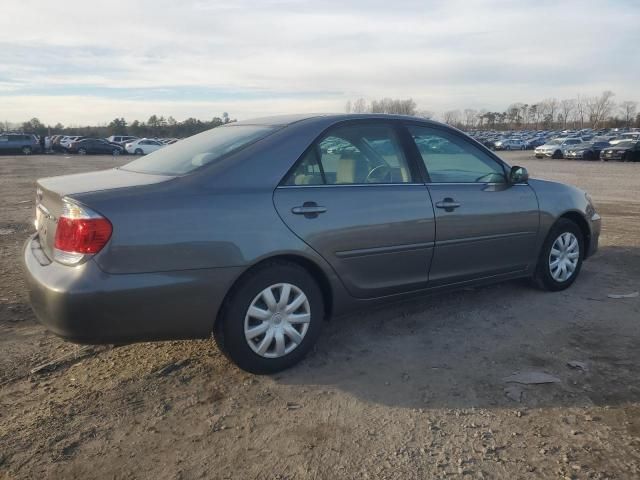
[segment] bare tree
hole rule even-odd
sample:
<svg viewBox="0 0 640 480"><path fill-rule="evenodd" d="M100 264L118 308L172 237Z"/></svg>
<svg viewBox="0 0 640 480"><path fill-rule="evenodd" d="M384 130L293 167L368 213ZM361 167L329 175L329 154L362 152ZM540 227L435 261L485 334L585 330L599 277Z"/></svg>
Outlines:
<svg viewBox="0 0 640 480"><path fill-rule="evenodd" d="M511 128L515 128L520 125L522 119L521 114L523 103L515 103L510 105L507 109L506 114L507 121L511 124Z"/></svg>
<svg viewBox="0 0 640 480"><path fill-rule="evenodd" d="M446 124L452 125L456 125L460 123L461 114L459 110L450 110L443 113L443 119Z"/></svg>
<svg viewBox="0 0 640 480"><path fill-rule="evenodd" d="M383 113L407 115L415 115L417 106L415 102L412 98L401 100L403 99L399 99L384 98L380 100L373 100L371 103L371 113Z"/></svg>
<svg viewBox="0 0 640 480"><path fill-rule="evenodd" d="M638 102L632 101L627 100L620 103L620 109L623 115L626 127L630 127L633 120L636 115L637 110Z"/></svg>
<svg viewBox="0 0 640 480"><path fill-rule="evenodd" d="M576 99L564 99L560 101L560 110L562 117L563 129L566 129L568 120L571 115L576 108Z"/></svg>
<svg viewBox="0 0 640 480"><path fill-rule="evenodd" d="M584 128L585 121L585 117L587 112L586 103L587 105L587 100L583 95L578 95L576 101L575 119L580 121L580 128Z"/></svg>
<svg viewBox="0 0 640 480"><path fill-rule="evenodd" d="M557 112L559 107L559 101L555 98L548 98L539 103L542 107L544 121L548 126L552 126L556 119Z"/></svg>
<svg viewBox="0 0 640 480"><path fill-rule="evenodd" d="M543 116L543 109L539 102L538 104L531 105L529 109L529 113L530 123L534 124L534 127L537 131L540 121Z"/></svg>
<svg viewBox="0 0 640 480"><path fill-rule="evenodd" d="M427 119L432 119L435 115L436 114L432 111L428 110L421 110L416 113L416 116Z"/></svg>
<svg viewBox="0 0 640 480"><path fill-rule="evenodd" d="M355 113L365 113L369 111L366 100L361 97L354 101L354 102L352 106L352 112Z"/></svg>
<svg viewBox="0 0 640 480"><path fill-rule="evenodd" d="M553 122L554 114L552 111L551 106L548 101L549 100L545 100L538 103L538 107L537 111L539 116L537 124L539 126L540 123L543 123L548 129Z"/></svg>
<svg viewBox="0 0 640 480"><path fill-rule="evenodd" d="M467 108L469 109L464 109L465 127L468 128L473 128L475 125L477 117L478 112L476 110Z"/></svg>
<svg viewBox="0 0 640 480"><path fill-rule="evenodd" d="M345 112L347 113L351 113L352 109L352 107L351 100L348 100L345 105Z"/></svg>
<svg viewBox="0 0 640 480"><path fill-rule="evenodd" d="M521 116L522 122L524 123L525 127L527 122L529 105L527 104L520 104Z"/></svg>
<svg viewBox="0 0 640 480"><path fill-rule="evenodd" d="M615 105L613 98L615 94L611 91L605 91L598 97L592 97L587 99L586 106L593 128L597 128L601 122L607 118Z"/></svg>
<svg viewBox="0 0 640 480"><path fill-rule="evenodd" d="M481 109L477 114L478 124L479 128L482 128L483 126L483 122L486 118L487 110L485 109Z"/></svg>

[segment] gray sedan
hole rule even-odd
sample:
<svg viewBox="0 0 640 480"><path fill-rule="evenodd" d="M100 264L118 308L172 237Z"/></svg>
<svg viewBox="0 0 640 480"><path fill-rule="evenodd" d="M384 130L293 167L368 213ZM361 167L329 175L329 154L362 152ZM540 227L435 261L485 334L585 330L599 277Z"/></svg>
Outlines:
<svg viewBox="0 0 640 480"><path fill-rule="evenodd" d="M41 179L37 183L36 233L24 244L24 263L32 305L40 321L58 335L81 343L119 343L151 340L205 338L213 335L222 351L244 370L259 373L275 372L297 363L316 342L325 320L360 308L435 291L526 277L543 290L556 291L569 287L578 276L583 261L597 250L601 222L588 194L574 187L547 181L529 179L525 168L510 166L480 144L449 126L410 117L382 115L318 115L277 117L234 123L207 131L118 168L105 171Z"/></svg>

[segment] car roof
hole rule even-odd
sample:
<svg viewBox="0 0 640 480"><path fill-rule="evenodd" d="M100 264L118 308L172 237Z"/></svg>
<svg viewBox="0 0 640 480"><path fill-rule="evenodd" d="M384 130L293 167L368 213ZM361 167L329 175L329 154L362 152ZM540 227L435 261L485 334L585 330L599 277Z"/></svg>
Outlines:
<svg viewBox="0 0 640 480"><path fill-rule="evenodd" d="M410 120L438 124L438 122L434 122L423 118L405 115L374 113L361 113L345 114L333 113L315 114L311 113L309 114L279 115L266 117L243 120L229 124L226 126L243 125L256 125L285 126L301 122L308 124L317 123L322 124L348 120L369 119L404 120Z"/></svg>

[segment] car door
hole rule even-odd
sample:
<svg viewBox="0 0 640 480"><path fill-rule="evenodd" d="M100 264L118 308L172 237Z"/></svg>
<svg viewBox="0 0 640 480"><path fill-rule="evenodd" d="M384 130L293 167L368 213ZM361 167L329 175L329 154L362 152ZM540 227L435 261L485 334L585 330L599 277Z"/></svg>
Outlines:
<svg viewBox="0 0 640 480"><path fill-rule="evenodd" d="M11 136L4 134L6 135L0 135L0 151L4 152L8 152L11 148L11 144L9 140Z"/></svg>
<svg viewBox="0 0 640 480"><path fill-rule="evenodd" d="M107 141L103 140L95 140L95 148L98 153L104 154L108 154L112 153L113 148L112 147Z"/></svg>
<svg viewBox="0 0 640 480"><path fill-rule="evenodd" d="M478 278L523 271L534 261L536 240L539 227L539 214L537 198L532 188L527 184L507 184L505 166L489 153L462 135L447 129L413 124L407 126L425 168L428 181L427 186L435 207L436 227L435 247L429 278L430 285L455 283Z"/></svg>
<svg viewBox="0 0 640 480"><path fill-rule="evenodd" d="M160 144L157 142L153 140L147 140L143 147L145 153L150 153L160 148Z"/></svg>
<svg viewBox="0 0 640 480"><path fill-rule="evenodd" d="M331 265L351 295L361 298L370 298L426 287L435 233L434 214L427 189L420 181L416 165L410 163L401 145L396 127L392 123L349 122L331 129L314 142L296 164L274 193L274 203L279 214L288 227Z"/></svg>

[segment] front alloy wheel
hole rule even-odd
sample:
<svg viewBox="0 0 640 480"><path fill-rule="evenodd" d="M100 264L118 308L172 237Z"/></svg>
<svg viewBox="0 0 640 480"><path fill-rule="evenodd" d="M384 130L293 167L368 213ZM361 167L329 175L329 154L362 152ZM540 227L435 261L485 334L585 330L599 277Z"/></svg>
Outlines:
<svg viewBox="0 0 640 480"><path fill-rule="evenodd" d="M549 268L552 278L558 282L565 282L573 275L577 267L580 254L579 242L573 233L569 232L563 232L553 243L549 256Z"/></svg>
<svg viewBox="0 0 640 480"><path fill-rule="evenodd" d="M584 254L584 238L581 230L576 223L566 218L560 218L550 230L543 245L533 278L537 286L542 289L552 291L557 291L566 289L575 281L580 271Z"/></svg>

